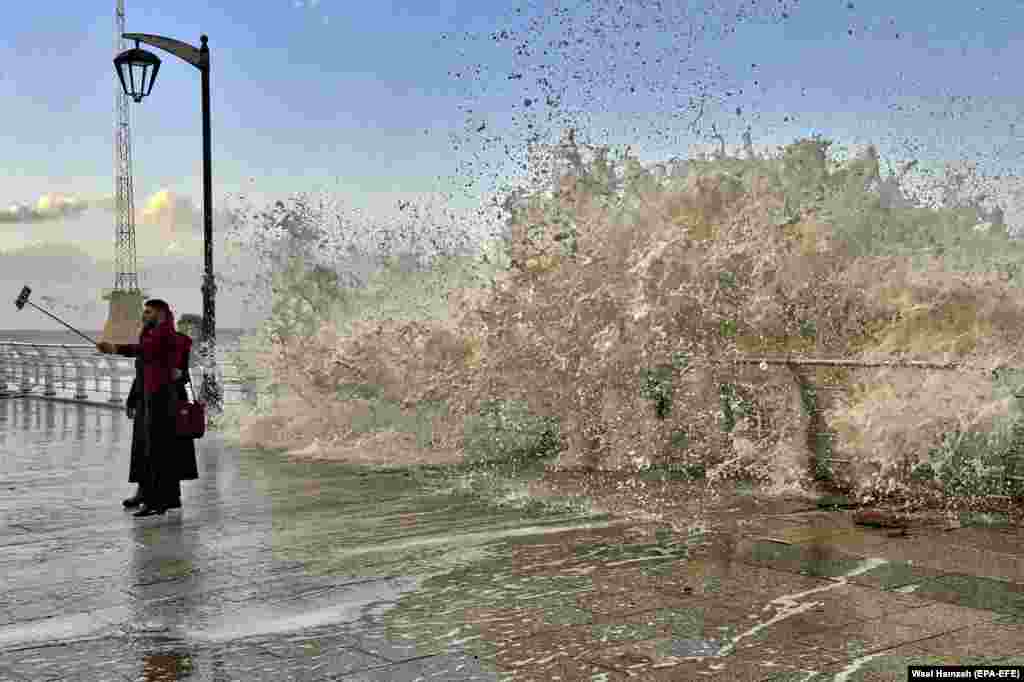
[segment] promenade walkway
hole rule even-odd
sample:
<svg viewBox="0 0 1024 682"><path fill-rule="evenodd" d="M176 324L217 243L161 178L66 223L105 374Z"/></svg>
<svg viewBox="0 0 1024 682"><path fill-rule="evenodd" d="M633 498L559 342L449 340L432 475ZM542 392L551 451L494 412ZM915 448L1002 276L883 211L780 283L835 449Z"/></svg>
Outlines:
<svg viewBox="0 0 1024 682"><path fill-rule="evenodd" d="M289 463L279 455L237 451L211 433L200 442L200 481L184 483L183 510L137 520L123 510L131 426L122 411L18 397L0 401L0 680L165 681L410 680L905 680L907 663L978 662L1024 665L1024 536L1018 528L919 529L897 539L885 531L856 528L842 512L736 507L722 517L724 532L687 532L678 520L645 523L535 506L499 508L452 488L444 469L369 471L338 464Z"/></svg>

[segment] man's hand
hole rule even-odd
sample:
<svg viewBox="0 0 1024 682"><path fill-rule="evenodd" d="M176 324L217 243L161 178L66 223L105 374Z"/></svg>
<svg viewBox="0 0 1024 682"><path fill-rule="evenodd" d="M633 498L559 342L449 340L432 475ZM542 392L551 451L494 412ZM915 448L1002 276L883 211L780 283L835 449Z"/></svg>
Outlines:
<svg viewBox="0 0 1024 682"><path fill-rule="evenodd" d="M172 371L173 380L176 381L180 380L182 378L183 374L182 370L175 367Z"/></svg>
<svg viewBox="0 0 1024 682"><path fill-rule="evenodd" d="M104 341L96 343L96 347L99 352L103 354L114 354L116 349L114 344L110 342Z"/></svg>

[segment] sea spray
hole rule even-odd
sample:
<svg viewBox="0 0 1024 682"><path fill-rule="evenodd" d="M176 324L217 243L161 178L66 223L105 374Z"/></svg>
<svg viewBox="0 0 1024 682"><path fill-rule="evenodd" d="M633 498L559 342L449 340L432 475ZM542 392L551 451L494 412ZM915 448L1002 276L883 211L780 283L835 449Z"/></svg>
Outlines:
<svg viewBox="0 0 1024 682"><path fill-rule="evenodd" d="M731 155L725 144L720 111L734 100L727 74L710 59L695 70L667 70L684 81L631 80L647 63L674 56L697 64L701 38L729 35L742 20L786 21L795 3L741 11L724 3L701 12L664 11L660 3L595 3L580 17L553 5L520 15L490 35L445 36L445 40L488 40L512 53L512 66L501 80L522 95L511 124L498 133L485 108L466 105L466 129L452 138L462 157L461 176L479 201L478 225L433 220L414 201L398 230L344 214L336 220L307 200L278 204L241 222L258 227L253 254L267 264L263 284L272 312L261 333L265 365L280 396L267 415L251 415L240 429L247 441L321 457L353 457L360 447L392 438L417 445L416 461L465 455L467 425L495 400L524 404L523 419L546 418L559 424L557 466L614 469L656 466L692 472L717 488L745 478L778 493L810 490L825 479L868 498L907 492L948 430L1004 430L1014 415L1005 394L997 395L984 370L1021 362L1013 336L1022 314L1019 269L1024 254L1004 229L974 229L980 222L1000 223L958 173L948 173L926 202L905 171L883 176L885 159L871 145L841 159L831 141L815 135L762 152ZM647 144L658 126L666 139L682 130L708 132L717 143L714 152L682 158L678 149L659 168L643 164L631 149L591 143L609 134L594 121L607 111L604 95L624 89L649 91L675 118L652 114L636 142ZM952 374L852 372L833 381L848 399L808 399L823 377L784 365L750 368L735 361L755 354L960 361L981 369L957 382ZM485 66L463 65L452 77L483 86L496 76ZM835 433L827 456L810 442L825 429ZM599 72L586 72L582 56L608 52ZM525 173L513 183L501 167L510 161ZM559 127L567 129L558 144L544 144ZM510 418L503 428L514 434L523 426ZM693 360L684 368L674 364L680 354ZM925 482L941 489L949 475Z"/></svg>
<svg viewBox="0 0 1024 682"><path fill-rule="evenodd" d="M733 365L729 358L790 347L818 355L874 357L898 353L917 360L963 359L978 367L1014 358L1013 329L1021 314L1021 294L1007 282L935 267L921 274L903 257L855 256L844 249L843 226L806 215L791 226L773 224L773 208L806 200L785 197L785 185L769 173L785 173L784 157L774 169L761 162L724 180L713 164L696 163L683 182L623 187L622 199L637 191L645 200L629 209L614 201L598 203L572 183L564 193L532 204L529 231L514 221L508 253L520 266L483 275L484 263L477 257L435 262L435 270L385 267L376 275L389 286L345 289L345 307L332 307L316 332L274 340L267 355L276 382L288 393L269 417L248 419L246 442L305 452L319 458L353 457L370 436L381 460L380 438L404 442L409 447L389 449L396 461L429 461L432 448L439 461L457 461L465 446L466 426L489 400L520 400L527 410L514 421L541 414L559 423L559 465L630 469L636 463L698 467L710 484L751 477L778 493L811 489L813 453L806 448L808 422L791 368ZM868 497L908 488L912 471L953 427L986 431L1005 427L1012 405L984 372L961 374L893 370L863 371L849 383L850 401L828 407L825 417L840 434L834 451L858 462L843 482ZM563 224L544 221L550 215L571 218L577 250L573 255L549 235ZM945 312L944 299L972 315L964 326ZM674 384L672 392L650 392L652 375ZM726 385L737 386L725 412L720 397ZM672 398L660 408L651 401L655 393ZM452 282L471 285L451 292L443 285ZM643 374L650 367L666 367L667 374ZM892 316L904 306L914 314ZM1020 248L1004 240L1006 253Z"/></svg>

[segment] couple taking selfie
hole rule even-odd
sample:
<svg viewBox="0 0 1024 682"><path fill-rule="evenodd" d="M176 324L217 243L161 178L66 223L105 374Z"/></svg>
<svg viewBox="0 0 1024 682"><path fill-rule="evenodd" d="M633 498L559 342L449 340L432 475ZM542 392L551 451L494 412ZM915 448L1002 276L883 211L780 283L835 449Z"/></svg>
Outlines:
<svg viewBox="0 0 1024 682"><path fill-rule="evenodd" d="M128 417L133 419L133 428L129 480L138 486L135 495L123 501L125 508L140 507L133 515L139 517L164 514L168 509L181 509L181 481L198 479L195 444L192 438L179 436L174 422L177 405L188 400L185 384L190 382L188 367L192 341L189 336L176 330L173 313L165 300L152 299L145 302L142 318L143 327L137 344L115 344L105 341L95 344L98 352L135 358L135 376L126 404Z"/></svg>

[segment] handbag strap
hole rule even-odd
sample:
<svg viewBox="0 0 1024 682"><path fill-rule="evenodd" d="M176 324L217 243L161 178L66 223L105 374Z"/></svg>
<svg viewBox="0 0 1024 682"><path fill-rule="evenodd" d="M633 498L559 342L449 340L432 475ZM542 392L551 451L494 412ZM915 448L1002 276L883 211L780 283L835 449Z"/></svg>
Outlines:
<svg viewBox="0 0 1024 682"><path fill-rule="evenodd" d="M197 402L193 387L192 385L191 378L189 375L189 378L186 383L187 383L192 394L193 402Z"/></svg>

